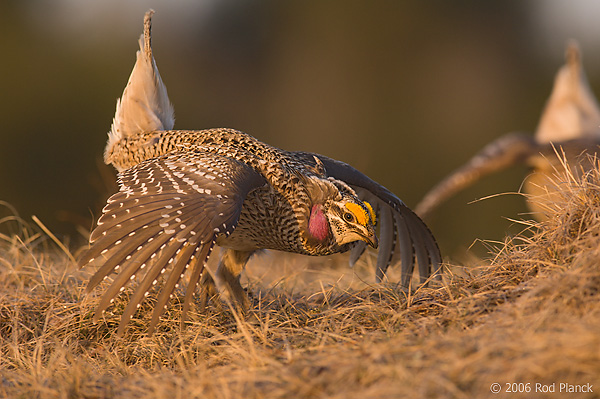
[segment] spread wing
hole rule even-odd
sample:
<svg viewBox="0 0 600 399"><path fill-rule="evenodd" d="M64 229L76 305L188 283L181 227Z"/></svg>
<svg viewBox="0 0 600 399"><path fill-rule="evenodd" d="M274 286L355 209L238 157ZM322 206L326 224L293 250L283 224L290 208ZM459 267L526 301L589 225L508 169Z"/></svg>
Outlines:
<svg viewBox="0 0 600 399"><path fill-rule="evenodd" d="M248 192L265 184L265 180L249 166L229 158L202 152L187 152L170 154L147 160L119 174L120 191L109 198L90 240L91 246L80 261L82 265L102 258L103 264L88 283L88 292L114 272L118 273L111 285L104 293L95 314L96 321L129 282L139 274L143 275L122 316L118 334L122 334L127 323L139 305L158 282L162 282L149 330L150 335L166 305L187 269L191 268L192 272L185 298L182 319L184 319L197 283L217 238L222 235L230 235L236 226L244 200Z"/></svg>
<svg viewBox="0 0 600 399"><path fill-rule="evenodd" d="M402 265L402 284L408 287L416 262L418 265L421 282L425 282L432 274L437 274L441 264L441 255L434 237L423 221L413 212L395 195L386 188L368 177L348 164L318 154L302 153L294 153L298 156L305 158L307 163L316 163L314 156L322 162L326 175L344 181L354 189L360 198L369 202L373 205L379 217L379 246L376 270L376 280L380 282L390 264L400 260ZM358 243L351 251L351 265L361 255L364 245Z"/></svg>
<svg viewBox="0 0 600 399"><path fill-rule="evenodd" d="M424 197L414 209L420 217L425 218L432 213L434 209L460 191L473 184L485 176L517 164L526 162L530 157L538 152L540 148L532 136L518 133L512 133L502 136L486 146L465 164L453 172L432 188Z"/></svg>

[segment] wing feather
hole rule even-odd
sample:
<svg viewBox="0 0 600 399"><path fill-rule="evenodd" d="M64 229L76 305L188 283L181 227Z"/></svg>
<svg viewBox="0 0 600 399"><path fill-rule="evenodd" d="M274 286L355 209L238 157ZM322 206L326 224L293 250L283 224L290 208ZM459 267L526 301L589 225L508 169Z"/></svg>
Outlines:
<svg viewBox="0 0 600 399"><path fill-rule="evenodd" d="M189 284L184 299L184 304L183 304L181 320L182 326L187 317L195 289L201 277L207 261L214 246L214 242L197 248L198 255L192 259L192 272L190 276Z"/></svg>
<svg viewBox="0 0 600 399"><path fill-rule="evenodd" d="M376 278L377 282L381 282L388 265L389 265L394 247L395 231L394 220L391 209L387 206L381 206L379 210L379 252L382 256L378 256L376 268ZM387 257L382 255L387 253Z"/></svg>
<svg viewBox="0 0 600 399"><path fill-rule="evenodd" d="M152 334L159 319L166 309L168 303L184 274L189 267L192 261L194 253L198 247L190 243L186 243L185 247L177 259L169 276L163 285L154 308L151 321L148 328L148 333Z"/></svg>
<svg viewBox="0 0 600 399"><path fill-rule="evenodd" d="M391 240L396 243L389 249L387 245L379 249L377 262L376 279L380 281L390 264L394 262L399 253L402 264L402 283L409 282L414 268L415 254L420 265L421 281L425 281L430 275L434 274L440 269L441 259L438 246L431 232L424 222L395 195L386 188L368 177L348 164L317 154L301 152L294 152L293 155L309 165L316 165L314 158L318 158L325 169L326 175L343 181L354 189L361 199L369 201L379 209L382 215L380 223L382 223L384 218L395 227L391 230L386 226L382 233L380 229L380 241L388 242ZM391 218L386 210L386 206L392 214Z"/></svg>
<svg viewBox="0 0 600 399"><path fill-rule="evenodd" d="M122 315L117 334L118 336L122 336L127 323L141 303L143 299L147 294L152 286L156 284L160 276L166 271L168 266L176 260L176 256L180 253L181 248L185 245L185 241L176 240L173 244L167 246L156 261L148 270L132 296L130 297L127 305ZM181 235L185 237L196 225L191 225L181 232ZM177 261L170 275L179 276ZM181 262L185 265L186 262Z"/></svg>
<svg viewBox="0 0 600 399"><path fill-rule="evenodd" d="M402 286L406 287L409 285L414 269L414 256L415 250L412 243L413 238L410 237L410 231L403 216L398 214L393 215L393 220L396 227L395 232L397 235L398 243L396 247L395 253L399 253L401 261L401 280ZM383 271L385 271L389 265L389 263L384 267ZM377 271L380 272L379 268Z"/></svg>
<svg viewBox="0 0 600 399"><path fill-rule="evenodd" d="M118 334L122 334L128 321L153 285L157 284L165 270L171 270L159 288L158 307L154 310L151 325L152 332L165 306L186 270L192 266L192 277L186 293L184 308L186 313L197 283L204 269L204 265L218 237L229 235L235 228L245 199L248 192L265 184L264 178L250 167L236 160L214 154L198 152L174 153L147 160L119 174L120 192L111 197L105 207L97 229L92 233L91 247L83 256L80 263L85 264L97 259L104 259L104 263L90 280L87 288L91 290L119 267L120 271L102 296L94 319L98 320L103 311L107 309L128 282L144 268L145 274L133 294L122 316Z"/></svg>
<svg viewBox="0 0 600 399"><path fill-rule="evenodd" d="M126 261L110 286L104 293L98 306L94 318L95 322L99 320L103 312L107 309L124 287L130 280L134 280L139 270L143 270L147 265L147 263L156 252L168 244L174 237L163 234L161 231L154 240L143 247L131 258Z"/></svg>

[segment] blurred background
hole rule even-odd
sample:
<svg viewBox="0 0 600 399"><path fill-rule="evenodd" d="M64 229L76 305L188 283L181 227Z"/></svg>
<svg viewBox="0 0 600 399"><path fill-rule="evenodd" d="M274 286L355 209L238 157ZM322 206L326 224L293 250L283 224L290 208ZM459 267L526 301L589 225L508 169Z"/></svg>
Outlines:
<svg viewBox="0 0 600 399"><path fill-rule="evenodd" d="M144 11L154 7L153 32L154 55L176 111L176 128L236 127L282 149L318 152L349 163L392 190L410 206L414 206L433 185L492 140L510 131L534 131L560 65L568 38L579 40L592 90L600 92L600 2L593 0L486 1L363 1L121 0L3 0L0 6L0 200L9 204L28 222L34 214L59 237L77 245L84 242L107 197L116 190L113 169L102 164L102 154L115 107L133 67ZM528 170L516 168L490 177L446 203L429 222L446 258L461 259L469 254L486 255L486 247L475 240L500 240L523 229L509 219L529 218L522 196L504 195L470 204L473 200L493 194L517 191ZM0 219L14 212L0 204Z"/></svg>

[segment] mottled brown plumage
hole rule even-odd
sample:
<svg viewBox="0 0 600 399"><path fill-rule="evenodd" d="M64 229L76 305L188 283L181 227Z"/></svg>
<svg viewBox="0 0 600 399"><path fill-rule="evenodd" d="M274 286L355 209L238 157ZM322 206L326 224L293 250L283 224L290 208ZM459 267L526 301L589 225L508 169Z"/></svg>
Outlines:
<svg viewBox="0 0 600 399"><path fill-rule="evenodd" d="M284 151L268 145L245 133L231 129L212 129L196 131L172 130L174 121L172 109L150 49L150 11L146 16L136 64L117 110L105 153L105 161L115 166L119 172L120 191L110 198L90 238L91 246L81 260L82 265L97 260L100 267L88 284L89 291L114 272L119 272L103 294L95 318L99 318L129 281L138 278L139 282L124 312L118 332L122 334L128 320L151 289L159 292L149 329L151 334L169 299L188 269L192 271L184 302L184 319L197 284L203 285L203 304L215 290L213 279L203 268L215 245L225 249L215 276L216 282L229 290L234 300L243 308L249 303L238 280L248 259L258 250L269 249L312 255L326 255L351 250L351 262L355 262L367 245L378 247L374 211L380 216L380 246L376 278L381 281L388 266L399 258L402 262L402 283L408 286L414 265L418 264L422 283L440 267L440 256L435 240L425 224L391 192L347 164L317 154Z"/></svg>

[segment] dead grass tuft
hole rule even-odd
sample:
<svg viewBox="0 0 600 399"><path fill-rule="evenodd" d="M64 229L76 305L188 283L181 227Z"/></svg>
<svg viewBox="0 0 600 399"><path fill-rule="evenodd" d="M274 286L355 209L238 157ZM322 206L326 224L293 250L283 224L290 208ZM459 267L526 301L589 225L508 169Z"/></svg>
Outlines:
<svg viewBox="0 0 600 399"><path fill-rule="evenodd" d="M545 397L534 384L564 383L591 384L600 392L600 267L600 170L596 168L580 178L564 175L560 200L546 205L549 218L541 223L525 222L525 232L497 246L491 261L474 266L449 265L443 284L406 293L393 285L372 285L370 259L351 272L345 269L344 258L309 258L270 253L253 259L246 274L255 307L245 318L223 305L212 304L205 314L193 308L185 330L179 328L183 291L172 301L152 338L145 335L154 298L145 302L121 340L114 333L130 292L126 291L98 324L91 321L99 296L83 294L91 270L78 271L69 254L57 246L38 225L35 229L12 217L18 232L0 236L0 396L21 398L188 398L392 397L432 397L455 398L491 396L490 384L500 382L503 393L497 397ZM530 383L531 392L506 394L506 383Z"/></svg>

